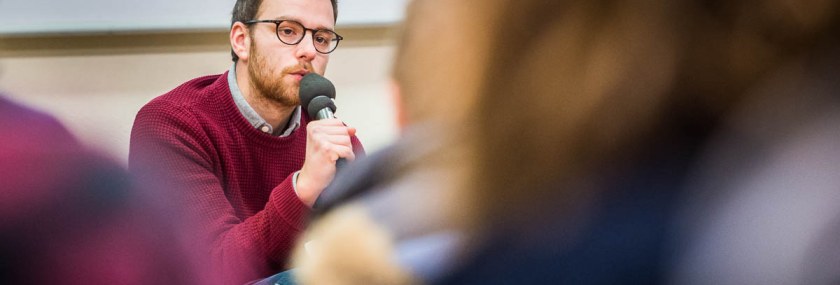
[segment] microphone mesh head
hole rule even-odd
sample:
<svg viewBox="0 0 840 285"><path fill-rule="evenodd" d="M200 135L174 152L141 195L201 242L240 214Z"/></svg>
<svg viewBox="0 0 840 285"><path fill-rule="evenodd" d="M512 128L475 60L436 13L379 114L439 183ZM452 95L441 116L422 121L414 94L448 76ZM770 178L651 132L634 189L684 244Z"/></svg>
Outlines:
<svg viewBox="0 0 840 285"><path fill-rule="evenodd" d="M325 108L329 108L332 112L336 112L336 107L332 99L325 96L317 96L313 98L307 106L306 110L309 117L315 119L317 113Z"/></svg>
<svg viewBox="0 0 840 285"><path fill-rule="evenodd" d="M301 104L307 111L310 117L314 117L316 113L325 107L332 105L332 110L335 111L335 106L332 100L327 100L330 104L322 105L327 103L318 103L322 106L316 109L311 106L314 98L321 96L334 99L336 94L334 85L327 79L315 73L309 73L303 77L300 83L299 95ZM310 111L314 109L315 113Z"/></svg>

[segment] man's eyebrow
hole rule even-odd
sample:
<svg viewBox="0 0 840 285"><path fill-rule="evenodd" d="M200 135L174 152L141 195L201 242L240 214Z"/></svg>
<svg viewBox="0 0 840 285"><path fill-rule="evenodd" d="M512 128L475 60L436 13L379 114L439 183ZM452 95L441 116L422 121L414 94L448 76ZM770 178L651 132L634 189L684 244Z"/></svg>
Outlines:
<svg viewBox="0 0 840 285"><path fill-rule="evenodd" d="M295 21L299 23L303 24L301 20L295 17L283 16L279 16L272 19L275 20L288 20ZM331 28L324 26L309 27L304 25L307 28L309 28L317 30L324 30L335 31L334 27L332 28Z"/></svg>

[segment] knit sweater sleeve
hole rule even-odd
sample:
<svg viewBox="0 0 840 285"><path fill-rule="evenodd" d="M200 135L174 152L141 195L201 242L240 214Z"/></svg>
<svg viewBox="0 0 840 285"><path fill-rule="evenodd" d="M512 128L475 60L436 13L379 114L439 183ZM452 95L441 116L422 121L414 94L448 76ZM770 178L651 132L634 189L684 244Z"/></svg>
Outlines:
<svg viewBox="0 0 840 285"><path fill-rule="evenodd" d="M186 108L164 100L154 100L141 109L137 116L132 130L129 159L129 168L144 181L152 181L166 190L162 198L177 201L176 207L182 210L184 225L191 227L182 231L196 234L195 246L206 249L208 255L206 266L227 284L239 284L275 273L278 269L273 264L284 263L295 240L302 229L308 209L293 192L291 175L273 190L263 210L245 219L238 218L234 208L225 193L223 183L218 173L221 164L216 148L191 112Z"/></svg>

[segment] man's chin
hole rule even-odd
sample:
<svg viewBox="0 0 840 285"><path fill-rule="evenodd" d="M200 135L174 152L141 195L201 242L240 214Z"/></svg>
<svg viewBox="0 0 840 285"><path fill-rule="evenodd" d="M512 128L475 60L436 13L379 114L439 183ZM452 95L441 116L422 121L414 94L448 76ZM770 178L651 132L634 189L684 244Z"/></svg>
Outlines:
<svg viewBox="0 0 840 285"><path fill-rule="evenodd" d="M263 93L265 98L276 103L286 106L296 106L300 104L300 100L296 88L294 92L284 92L281 90L275 90L268 92Z"/></svg>

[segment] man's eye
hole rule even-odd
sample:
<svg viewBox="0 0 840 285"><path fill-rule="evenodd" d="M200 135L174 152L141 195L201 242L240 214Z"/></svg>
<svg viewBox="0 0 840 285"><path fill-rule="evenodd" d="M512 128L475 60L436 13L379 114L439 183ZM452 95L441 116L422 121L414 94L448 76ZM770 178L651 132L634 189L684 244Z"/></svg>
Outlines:
<svg viewBox="0 0 840 285"><path fill-rule="evenodd" d="M282 35L293 35L295 33L293 29L289 28L284 28L279 30Z"/></svg>

